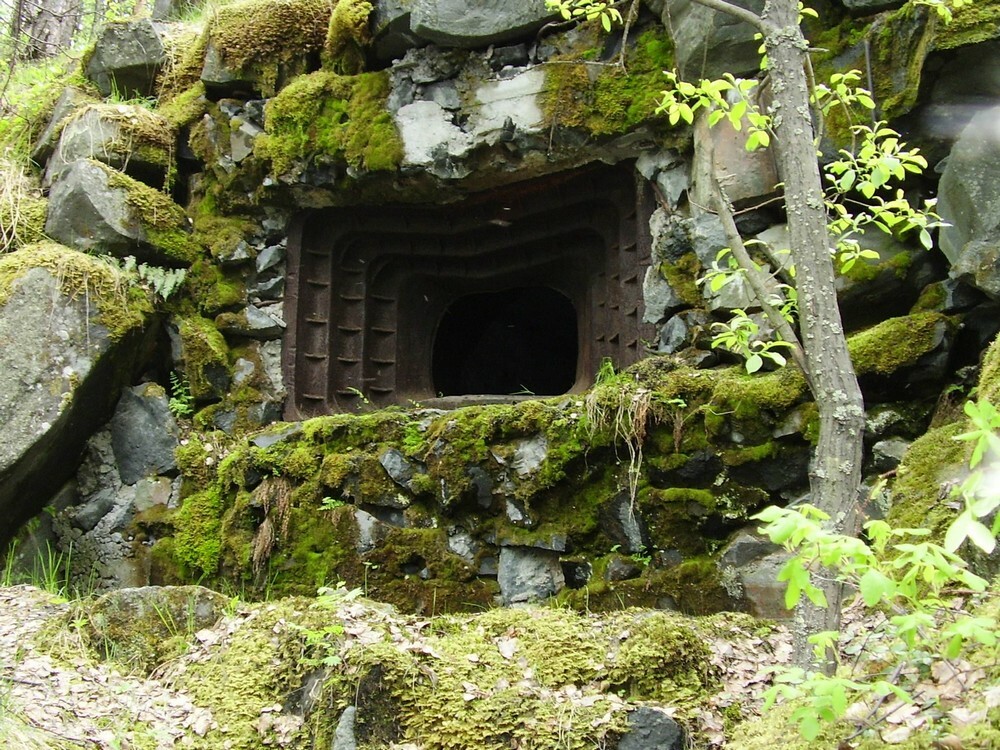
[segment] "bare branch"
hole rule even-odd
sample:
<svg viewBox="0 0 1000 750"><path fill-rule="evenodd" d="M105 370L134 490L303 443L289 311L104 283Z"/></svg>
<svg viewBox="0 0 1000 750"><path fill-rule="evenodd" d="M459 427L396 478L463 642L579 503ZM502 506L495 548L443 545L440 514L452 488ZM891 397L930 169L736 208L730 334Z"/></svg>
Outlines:
<svg viewBox="0 0 1000 750"><path fill-rule="evenodd" d="M790 351L792 358L802 371L811 390L812 382L802 346L796 334L788 322L775 307L768 302L768 293L764 275L750 257L736 225L732 209L722 186L716 176L715 182L718 198L718 215L721 219L730 249L739 265L744 271L758 303L782 339L791 345Z"/></svg>
<svg viewBox="0 0 1000 750"><path fill-rule="evenodd" d="M751 25L763 34L767 34L771 29L770 25L762 18L751 11L736 5L726 0L692 0L696 3L703 6L732 16Z"/></svg>

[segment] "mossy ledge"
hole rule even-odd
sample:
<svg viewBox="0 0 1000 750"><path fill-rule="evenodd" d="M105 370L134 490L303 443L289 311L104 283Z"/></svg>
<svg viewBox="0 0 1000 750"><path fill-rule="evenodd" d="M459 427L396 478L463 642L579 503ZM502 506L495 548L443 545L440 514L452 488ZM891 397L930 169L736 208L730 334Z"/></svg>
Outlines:
<svg viewBox="0 0 1000 750"><path fill-rule="evenodd" d="M0 307L4 304L14 289L17 279L32 268L44 268L59 280L63 292L70 300L85 296L97 314L97 321L106 327L112 339L120 339L127 333L143 326L146 318L154 309L147 294L136 284L134 279L119 267L102 259L76 251L54 242L44 241L25 246L16 252L0 255Z"/></svg>
<svg viewBox="0 0 1000 750"><path fill-rule="evenodd" d="M793 366L751 377L738 367L698 371L671 357L653 357L603 381L586 394L443 411L415 408L321 417L222 442L211 434L191 433L177 455L186 494L179 510L136 518L136 538L154 542L139 553L150 554L156 582L234 583L255 594L305 594L339 579L409 611L455 611L491 604L498 593L495 558L506 545L552 550L591 573L585 584L562 597L575 606L603 609L670 599L686 611L711 611L734 606L719 579L712 557L754 511L806 486L805 465L815 429L815 413L802 375ZM948 319L933 312L886 321L852 337L850 347L859 372L880 381L910 370L938 346L949 329ZM649 536L644 551L625 539L616 515L622 504L638 503ZM616 549L649 558L622 582L602 576ZM205 366L225 367L225 349L209 345L217 338L206 319L186 336L204 343ZM473 541L460 555L449 544L455 533ZM804 467L786 480L789 465ZM196 415L195 425L211 422Z"/></svg>

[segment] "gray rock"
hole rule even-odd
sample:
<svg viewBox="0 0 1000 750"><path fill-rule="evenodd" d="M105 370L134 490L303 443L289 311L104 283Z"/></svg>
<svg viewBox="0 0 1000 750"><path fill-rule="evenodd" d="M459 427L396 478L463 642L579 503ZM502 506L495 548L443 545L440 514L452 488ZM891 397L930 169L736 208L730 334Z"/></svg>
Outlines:
<svg viewBox="0 0 1000 750"><path fill-rule="evenodd" d="M683 78L690 80L718 77L727 72L738 76L754 73L759 69L758 41L754 39L755 29L725 13L706 8L693 0L655 0L649 4L660 13L665 27L672 30L677 63ZM763 8L764 0L734 0L735 4L759 13Z"/></svg>
<svg viewBox="0 0 1000 750"><path fill-rule="evenodd" d="M609 562L605 574L605 579L610 582L618 582L639 577L642 572L642 567L634 561L615 555Z"/></svg>
<svg viewBox="0 0 1000 750"><path fill-rule="evenodd" d="M263 132L263 128L256 124L234 116L230 124L230 154L233 161L237 164L253 154L254 144L257 137Z"/></svg>
<svg viewBox="0 0 1000 750"><path fill-rule="evenodd" d="M739 568L733 568L734 591L730 594L737 593L736 589L741 590L745 605L751 614L757 617L779 620L788 620L793 612L785 608L783 603L786 584L777 580L777 575L788 559L788 553L782 550L756 559Z"/></svg>
<svg viewBox="0 0 1000 750"><path fill-rule="evenodd" d="M72 476L88 436L107 420L124 380L130 378L142 340L138 330L114 342L99 320L99 311L93 300L82 294L72 299L63 295L61 281L44 268L32 268L14 281L13 291L0 310L0 382L0 422L3 426L3 439L0 443L0 514L6 520L0 527L0 543L5 543L21 524L40 511L45 502ZM31 250L20 250L19 259L29 260ZM74 253L66 249L67 261L71 265Z"/></svg>
<svg viewBox="0 0 1000 750"><path fill-rule="evenodd" d="M499 140L511 140L514 132L529 133L540 132L544 119L540 104L540 96L544 92L546 76L542 66L529 69L510 78L485 83L474 91L478 106L474 107L469 129L477 141L492 145Z"/></svg>
<svg viewBox="0 0 1000 750"><path fill-rule="evenodd" d="M265 432L254 435L250 442L255 446L259 448L268 448L290 438L298 437L301 433L301 426L297 424L289 424L269 430Z"/></svg>
<svg viewBox="0 0 1000 750"><path fill-rule="evenodd" d="M548 441L544 435L538 435L531 438L518 441L515 445L511 462L511 466L519 477L524 478L536 472L547 458L548 452Z"/></svg>
<svg viewBox="0 0 1000 750"><path fill-rule="evenodd" d="M174 488L174 482L166 476L140 479L135 485L135 496L133 502L133 506L136 512L142 512L157 506L169 506L173 500Z"/></svg>
<svg viewBox="0 0 1000 750"><path fill-rule="evenodd" d="M277 266L284 261L286 252L285 246L281 244L276 244L264 248L256 257L256 269L258 273L262 273Z"/></svg>
<svg viewBox="0 0 1000 750"><path fill-rule="evenodd" d="M269 279L259 280L248 288L248 294L253 302L277 301L283 299L285 286L285 277L282 275L277 275Z"/></svg>
<svg viewBox="0 0 1000 750"><path fill-rule="evenodd" d="M671 317L662 327L657 351L663 353L675 353L691 346L696 346L711 333L711 324L712 320L708 313L699 309L694 309L681 312Z"/></svg>
<svg viewBox="0 0 1000 750"><path fill-rule="evenodd" d="M618 750L683 750L686 746L685 732L681 726L663 710L650 706L641 706L628 715L628 728L618 744Z"/></svg>
<svg viewBox="0 0 1000 750"><path fill-rule="evenodd" d="M721 222L716 215L707 213L700 213L684 223L691 247L704 267L710 267L717 257L719 251L729 246Z"/></svg>
<svg viewBox="0 0 1000 750"><path fill-rule="evenodd" d="M706 117L700 117L695 121L694 136L694 155L691 169L692 199L697 205L713 207L716 199L716 180L723 184L729 201L737 208L762 202L766 198L778 194L776 187L779 179L772 149L762 149L750 152L745 149L748 133L747 128L737 131L725 120L710 128Z"/></svg>
<svg viewBox="0 0 1000 750"><path fill-rule="evenodd" d="M735 533L723 549L718 562L720 568L732 567L740 570L754 561L777 551L778 547L757 532L755 527L749 527Z"/></svg>
<svg viewBox="0 0 1000 750"><path fill-rule="evenodd" d="M271 395L277 400L283 399L286 394L281 363L282 353L282 344L281 339L262 342L260 346L260 356L265 375L270 386Z"/></svg>
<svg viewBox="0 0 1000 750"><path fill-rule="evenodd" d="M153 95L156 77L166 58L160 37L149 17L106 24L99 37L86 67L86 74L97 86L103 96L110 96L114 90L124 98L145 97Z"/></svg>
<svg viewBox="0 0 1000 750"><path fill-rule="evenodd" d="M415 33L423 38L444 46L467 48L476 48L530 37L548 21L553 19L553 15L543 3L527 3L522 0L415 0L411 13L410 26Z"/></svg>
<svg viewBox="0 0 1000 750"><path fill-rule="evenodd" d="M124 390L110 423L112 443L119 472L122 482L129 485L135 484L139 479L176 470L174 451L178 444L179 430L173 417L169 410L167 396L161 387L147 383Z"/></svg>
<svg viewBox="0 0 1000 750"><path fill-rule="evenodd" d="M423 93L423 99L435 102L444 109L449 110L458 110L461 106L461 100L456 86L453 81L444 81L431 84L425 87Z"/></svg>
<svg viewBox="0 0 1000 750"><path fill-rule="evenodd" d="M246 94L254 91L254 82L240 72L230 69L225 63L222 56L216 46L210 41L206 48L202 72L200 78L208 93L213 97L230 96L242 93Z"/></svg>
<svg viewBox="0 0 1000 750"><path fill-rule="evenodd" d="M868 15L883 11L900 7L904 4L905 0L840 0L843 4L850 12L862 15Z"/></svg>
<svg viewBox="0 0 1000 750"><path fill-rule="evenodd" d="M997 277L997 261L1000 257L1000 143L1000 106L981 111L974 117L954 146L939 184L938 212L951 226L943 227L940 234L940 247L953 266L952 275L980 289L995 299L1000 298L1000 281Z"/></svg>
<svg viewBox="0 0 1000 750"><path fill-rule="evenodd" d="M471 564L473 562L478 551L479 545L468 532L460 528L456 528L449 533L446 543L449 551L461 557Z"/></svg>
<svg viewBox="0 0 1000 750"><path fill-rule="evenodd" d="M83 532L89 532L111 511L115 504L116 494L113 489L105 489L92 496L84 503L73 508L67 514L73 527Z"/></svg>
<svg viewBox="0 0 1000 750"><path fill-rule="evenodd" d="M357 709L354 705L346 707L338 721L333 740L331 750L356 750L357 746L355 735L355 724Z"/></svg>
<svg viewBox="0 0 1000 750"><path fill-rule="evenodd" d="M373 4L374 8L370 21L373 34L372 50L376 59L381 62L388 62L401 58L412 48L421 46L425 42L411 30L410 17L414 0L379 0Z"/></svg>
<svg viewBox="0 0 1000 750"><path fill-rule="evenodd" d="M497 575L503 603L508 605L544 599L555 594L564 587L565 581L558 553L526 547L503 547L500 551Z"/></svg>
<svg viewBox="0 0 1000 750"><path fill-rule="evenodd" d="M356 544L356 548L359 553L369 552L381 543L388 532L387 526L373 515L359 508L355 508L354 515L358 530L358 536Z"/></svg>
<svg viewBox="0 0 1000 750"><path fill-rule="evenodd" d="M442 179L455 179L467 176L471 171L469 167L459 163L472 149L474 142L473 137L454 124L452 114L435 102L425 101L416 101L400 108L394 117L404 145L404 164L424 168Z"/></svg>
<svg viewBox="0 0 1000 750"><path fill-rule="evenodd" d="M391 479L399 486L412 492L414 476L418 473L416 466L411 462L398 450L393 447L380 454L379 461Z"/></svg>
<svg viewBox="0 0 1000 750"><path fill-rule="evenodd" d="M685 305L680 296L670 285L657 266L650 266L646 271L643 283L643 296L645 307L642 322L656 324L668 317L671 313Z"/></svg>
<svg viewBox="0 0 1000 750"><path fill-rule="evenodd" d="M621 492L613 498L602 508L600 516L605 533L628 554L639 553L646 549L650 544L648 535L641 517L636 513L629 496L627 492Z"/></svg>
<svg viewBox="0 0 1000 750"><path fill-rule="evenodd" d="M83 250L102 249L124 255L136 252L145 236L133 207L129 205L124 190L110 187L108 171L89 161L77 161L67 168L53 186L50 195L50 207L46 225L46 233L58 241Z"/></svg>
<svg viewBox="0 0 1000 750"><path fill-rule="evenodd" d="M881 473L893 470L899 465L911 441L902 438L894 437L876 442L872 447L872 466L873 470Z"/></svg>
<svg viewBox="0 0 1000 750"><path fill-rule="evenodd" d="M234 364L233 369L233 385L238 387L248 383L256 371L256 368L253 362L240 356Z"/></svg>
<svg viewBox="0 0 1000 750"><path fill-rule="evenodd" d="M54 151L63 125L67 118L84 106L95 101L92 97L80 89L70 86L65 88L55 104L47 125L38 138L31 153L32 160L39 164L45 164Z"/></svg>
<svg viewBox="0 0 1000 750"><path fill-rule="evenodd" d="M73 163L81 159L94 159L126 173L157 189L163 186L167 169L173 158L172 151L175 131L165 117L133 104L89 106L66 123L59 138L58 146L48 162L45 177L45 185L51 185ZM161 135L159 140L145 137L155 129Z"/></svg>
<svg viewBox="0 0 1000 750"><path fill-rule="evenodd" d="M139 261L171 265L191 259L182 255L187 251L168 246L161 246L152 241L145 230L142 213L129 199L129 191L123 186L112 186L110 168L89 160L78 160L68 166L51 188L48 213L45 229L47 235L67 245L81 250L112 254L121 257L133 254ZM188 227L183 212L178 209L173 218L178 232L188 232Z"/></svg>
<svg viewBox="0 0 1000 750"><path fill-rule="evenodd" d="M249 305L238 315L223 314L215 322L221 332L260 339L272 339L281 336L285 327L282 315L281 305L270 305L265 308Z"/></svg>

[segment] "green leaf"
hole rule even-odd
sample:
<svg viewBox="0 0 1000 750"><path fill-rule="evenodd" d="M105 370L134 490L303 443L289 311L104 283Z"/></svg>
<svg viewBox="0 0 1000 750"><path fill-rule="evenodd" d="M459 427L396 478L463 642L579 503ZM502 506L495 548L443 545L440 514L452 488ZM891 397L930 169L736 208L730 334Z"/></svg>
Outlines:
<svg viewBox="0 0 1000 750"><path fill-rule="evenodd" d="M753 374L760 370L763 364L763 360L761 356L757 354L752 354L747 359L745 366L748 374Z"/></svg>
<svg viewBox="0 0 1000 750"><path fill-rule="evenodd" d="M991 554L994 550L996 546L996 540L990 530L983 524L977 520L973 520L968 524L967 531L968 538L980 549L987 554Z"/></svg>
<svg viewBox="0 0 1000 750"><path fill-rule="evenodd" d="M861 578L858 584L859 590L866 605L872 607L884 599L890 598L895 592L896 587L894 582L877 569L871 568Z"/></svg>

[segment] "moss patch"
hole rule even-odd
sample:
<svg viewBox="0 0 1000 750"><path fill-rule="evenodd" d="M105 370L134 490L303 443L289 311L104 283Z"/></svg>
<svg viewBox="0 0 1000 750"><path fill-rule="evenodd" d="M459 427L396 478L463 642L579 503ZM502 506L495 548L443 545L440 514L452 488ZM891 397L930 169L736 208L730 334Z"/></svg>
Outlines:
<svg viewBox="0 0 1000 750"><path fill-rule="evenodd" d="M641 124L656 120L655 113L662 86L662 71L673 67L673 51L669 39L661 32L649 31L640 35L626 57L625 69L615 65L594 65L583 61L594 56L591 50L580 48L571 50L556 58L552 64L546 65L546 92L543 97L542 106L546 119L555 126L584 129L594 135L608 135L626 132ZM594 21L594 45L598 40L596 33L598 26Z"/></svg>
<svg viewBox="0 0 1000 750"><path fill-rule="evenodd" d="M178 320L178 334L181 341L185 373L190 389L191 396L197 400L206 400L220 396L220 384L228 384L229 362L229 350L224 338L211 321L199 316L189 316Z"/></svg>
<svg viewBox="0 0 1000 750"><path fill-rule="evenodd" d="M206 31L210 43L218 52L225 66L235 75L255 82L264 97L274 96L282 83L307 70L309 57L320 53L326 40L332 7L328 0L247 0L221 6L216 12Z"/></svg>
<svg viewBox="0 0 1000 750"><path fill-rule="evenodd" d="M883 375L895 372L904 367L916 364L919 359L939 346L944 332L950 324L946 316L933 312L925 312L887 320L849 338L848 347L858 375L875 374Z"/></svg>
<svg viewBox="0 0 1000 750"><path fill-rule="evenodd" d="M387 73L367 73L355 76L343 76L328 72L316 72L297 79L266 104L266 133L257 139L255 146L256 156L270 160L274 174L280 174L292 169L297 160L344 163L356 169L371 171L394 170L403 158L402 142L392 118L385 108L390 85Z"/></svg>
<svg viewBox="0 0 1000 750"><path fill-rule="evenodd" d="M364 68L366 50L371 41L369 18L373 10L373 4L367 0L339 0L335 5L331 14L328 31L323 52L324 66L339 74L356 74L362 72Z"/></svg>

